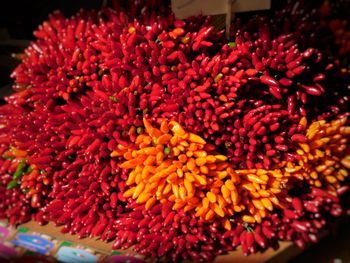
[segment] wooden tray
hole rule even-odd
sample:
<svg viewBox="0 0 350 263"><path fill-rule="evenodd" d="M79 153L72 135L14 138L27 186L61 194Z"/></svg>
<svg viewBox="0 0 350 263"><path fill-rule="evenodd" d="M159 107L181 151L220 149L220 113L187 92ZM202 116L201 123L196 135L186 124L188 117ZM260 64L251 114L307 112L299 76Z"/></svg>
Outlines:
<svg viewBox="0 0 350 263"><path fill-rule="evenodd" d="M280 242L280 248L277 250L269 249L263 253L259 253L254 255L244 256L240 248L226 255L219 256L213 261L218 263L235 262L254 263L263 262L274 263L285 262L299 254L302 251L290 242ZM68 241L81 244L81 245L92 248L98 252L109 255L112 251L112 242L106 243L100 240L93 239L87 238L79 239L76 235L64 234L60 232L61 227L56 227L52 222L44 226L41 226L34 222L30 221L30 222L20 225L20 227L25 227L32 231L48 235L60 240L64 241ZM131 251L131 249L122 252Z"/></svg>

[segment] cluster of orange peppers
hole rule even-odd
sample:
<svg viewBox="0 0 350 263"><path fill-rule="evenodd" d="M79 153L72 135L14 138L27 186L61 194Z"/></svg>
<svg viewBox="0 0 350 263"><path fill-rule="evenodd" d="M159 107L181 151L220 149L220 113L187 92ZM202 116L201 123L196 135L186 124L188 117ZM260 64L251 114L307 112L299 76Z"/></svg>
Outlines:
<svg viewBox="0 0 350 263"><path fill-rule="evenodd" d="M172 201L174 210L184 209L184 211L195 209L196 215L205 221L210 221L215 218L219 218L226 229L231 229L231 221L236 219L249 223L259 223L276 207L283 208L291 199L288 195L288 183L291 177L301 180L307 180L309 184L319 187L324 187L331 192L337 188L347 175L346 168L350 168L350 157L347 137L350 133L350 127L346 127L346 117L328 123L324 121L318 121L311 124L306 134L307 142L298 144L296 152L301 157L297 163L283 163L275 170L256 169L234 170L225 156L217 154L213 145L207 144L205 140L197 135L185 131L180 124L174 121L167 122L163 120L159 130L144 119L145 132L139 135L133 145L126 146L118 145L117 149L111 153L111 157L122 156L127 160L120 167L131 170L126 183L130 188L124 193L124 197L132 197L138 203L144 203L147 210L157 202L163 203L168 200ZM303 125L307 124L303 117Z"/></svg>
<svg viewBox="0 0 350 263"><path fill-rule="evenodd" d="M150 208L158 199L161 203L169 200L174 202L173 210L177 210L182 208L186 211L193 209L197 209L201 206L209 206L210 201L210 209L203 217L209 220L216 214L222 217L226 214L222 208L223 198L216 199L216 191L206 191L209 189L214 189L222 186L222 179L227 178L227 185L232 193L231 197L234 203L238 204L238 193L235 189L235 184L238 182L239 178L228 165L226 156L213 153L215 147L206 143L202 138L192 133L187 133L176 121L162 122L160 129L151 126L148 121L144 118L145 133L138 136L135 142L136 148L119 146L118 149L112 152L111 156L123 155L126 160L121 166L123 168L132 169L126 182L131 188L124 193L124 197L132 197L139 203L145 203L146 209Z"/></svg>

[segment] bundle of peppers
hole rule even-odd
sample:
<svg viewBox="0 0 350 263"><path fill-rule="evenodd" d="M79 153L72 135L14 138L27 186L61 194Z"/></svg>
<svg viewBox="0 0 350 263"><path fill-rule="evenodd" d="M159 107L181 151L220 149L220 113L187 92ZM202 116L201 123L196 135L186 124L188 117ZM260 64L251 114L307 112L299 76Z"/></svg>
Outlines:
<svg viewBox="0 0 350 263"><path fill-rule="evenodd" d="M268 12L253 17L237 16L230 29L230 39L226 40L224 31L215 31L210 17L200 16L176 21L168 3L158 0L146 1L130 1L126 9L114 0L113 8L100 11L80 11L69 19L55 11L34 33L37 39L24 51L21 64L13 71L14 91L0 108L0 218L7 218L11 224L19 224L32 219L43 225L50 221L62 227L62 232L114 242L113 249L130 247L149 258L177 262L181 260L209 261L240 246L244 254L262 252L270 247L277 248L280 240L294 241L300 247L317 240L318 232L336 217L349 212L343 200L348 199L350 159L349 89L350 85L348 39L342 39L339 32L349 35L348 17L339 10L346 10L347 1L334 3L325 1L316 7L302 1L274 4Z"/></svg>

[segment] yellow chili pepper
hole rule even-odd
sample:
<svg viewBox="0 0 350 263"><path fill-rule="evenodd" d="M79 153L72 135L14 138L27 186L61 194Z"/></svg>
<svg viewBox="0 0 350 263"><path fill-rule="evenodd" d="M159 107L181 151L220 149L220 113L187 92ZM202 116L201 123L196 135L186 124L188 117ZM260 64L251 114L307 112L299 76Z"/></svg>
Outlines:
<svg viewBox="0 0 350 263"><path fill-rule="evenodd" d="M205 216L205 220L209 221L210 220L214 218L215 214L213 210L209 210L206 214Z"/></svg>
<svg viewBox="0 0 350 263"><path fill-rule="evenodd" d="M255 218L253 216L245 215L243 217L242 215L242 220L247 223L251 223L251 224L255 223Z"/></svg>
<svg viewBox="0 0 350 263"><path fill-rule="evenodd" d="M273 206L270 200L271 199L266 198L262 198L261 201L261 202L265 208L271 211L273 210Z"/></svg>
<svg viewBox="0 0 350 263"><path fill-rule="evenodd" d="M224 211L216 204L214 204L214 209L213 209L215 213L221 217L224 217L225 215Z"/></svg>
<svg viewBox="0 0 350 263"><path fill-rule="evenodd" d="M206 143L204 139L203 139L199 136L192 133L189 133L189 141L195 143L201 144L205 144Z"/></svg>
<svg viewBox="0 0 350 263"><path fill-rule="evenodd" d="M193 187L191 182L186 179L184 181L184 186L188 193L193 193Z"/></svg>
<svg viewBox="0 0 350 263"><path fill-rule="evenodd" d="M170 123L169 121L169 127L176 135L181 136L185 135L185 131L184 130L181 126L180 124L175 121L171 121Z"/></svg>
<svg viewBox="0 0 350 263"><path fill-rule="evenodd" d="M211 203L215 203L216 202L216 198L215 194L214 194L211 192L207 192L206 197L207 195L207 197Z"/></svg>

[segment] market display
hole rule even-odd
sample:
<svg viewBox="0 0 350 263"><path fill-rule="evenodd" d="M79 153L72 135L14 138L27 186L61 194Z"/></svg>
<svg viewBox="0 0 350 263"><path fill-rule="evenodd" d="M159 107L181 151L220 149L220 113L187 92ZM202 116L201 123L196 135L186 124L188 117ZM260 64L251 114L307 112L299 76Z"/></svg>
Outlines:
<svg viewBox="0 0 350 263"><path fill-rule="evenodd" d="M211 17L199 16L177 21L165 1L131 1L126 9L115 0L112 9L97 11L80 11L69 19L57 10L34 33L36 38L24 52L21 63L13 72L14 92L0 108L0 218L6 218L14 225L33 219L42 225L52 220L64 232L114 242L113 249L132 248L146 257L176 262L182 260L209 261L240 246L244 254L262 252L270 247L277 248L280 240L294 241L300 248L317 240L319 231L335 218L350 212L343 202L348 197L350 160L350 104L349 27L345 1L320 3L315 10L305 1L275 5L268 11L236 17L231 26L230 39L226 39L224 30L218 31L211 25Z"/></svg>

